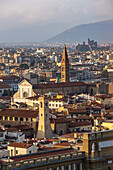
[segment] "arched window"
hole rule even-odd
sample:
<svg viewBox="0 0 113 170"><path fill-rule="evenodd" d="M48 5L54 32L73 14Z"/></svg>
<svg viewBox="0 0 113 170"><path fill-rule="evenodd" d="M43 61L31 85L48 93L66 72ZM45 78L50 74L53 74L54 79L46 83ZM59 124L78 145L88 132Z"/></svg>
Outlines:
<svg viewBox="0 0 113 170"><path fill-rule="evenodd" d="M62 71L64 71L64 67L62 67Z"/></svg>
<svg viewBox="0 0 113 170"><path fill-rule="evenodd" d="M23 95L23 97L28 97L28 96L27 92L24 92Z"/></svg>
<svg viewBox="0 0 113 170"><path fill-rule="evenodd" d="M93 89L91 87L91 95L93 95Z"/></svg>
<svg viewBox="0 0 113 170"><path fill-rule="evenodd" d="M41 109L43 107L42 102L40 102Z"/></svg>
<svg viewBox="0 0 113 170"><path fill-rule="evenodd" d="M47 107L48 106L48 102L45 102L45 106Z"/></svg>

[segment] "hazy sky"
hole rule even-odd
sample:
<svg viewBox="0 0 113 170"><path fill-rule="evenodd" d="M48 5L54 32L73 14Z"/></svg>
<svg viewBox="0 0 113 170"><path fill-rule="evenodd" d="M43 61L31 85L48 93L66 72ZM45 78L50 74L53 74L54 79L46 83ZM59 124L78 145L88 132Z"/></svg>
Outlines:
<svg viewBox="0 0 113 170"><path fill-rule="evenodd" d="M68 23L73 26L85 23L95 22L97 21L113 19L113 0L0 0L0 30L8 29L26 26L29 26L37 24L42 25L50 23L59 22L63 22Z"/></svg>

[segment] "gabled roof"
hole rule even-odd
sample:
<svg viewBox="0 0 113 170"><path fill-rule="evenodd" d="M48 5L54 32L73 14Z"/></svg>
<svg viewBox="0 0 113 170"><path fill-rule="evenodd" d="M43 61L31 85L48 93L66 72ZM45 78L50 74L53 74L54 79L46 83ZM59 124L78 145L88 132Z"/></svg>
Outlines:
<svg viewBox="0 0 113 170"><path fill-rule="evenodd" d="M32 85L32 84L29 80L25 79L24 79L17 85L19 86L23 84L24 83L26 83L26 85Z"/></svg>

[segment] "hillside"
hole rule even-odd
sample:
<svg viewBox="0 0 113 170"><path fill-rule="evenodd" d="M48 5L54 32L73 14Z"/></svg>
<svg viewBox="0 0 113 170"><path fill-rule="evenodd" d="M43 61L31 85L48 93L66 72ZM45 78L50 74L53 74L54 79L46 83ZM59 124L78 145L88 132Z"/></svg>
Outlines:
<svg viewBox="0 0 113 170"><path fill-rule="evenodd" d="M113 42L113 20L108 20L110 21L103 21L94 23L86 24L81 25L73 27L73 28L68 29L61 33L53 37L46 41L46 42L53 43L82 43L83 41L87 41L88 37L91 39L93 39L99 43L106 43Z"/></svg>

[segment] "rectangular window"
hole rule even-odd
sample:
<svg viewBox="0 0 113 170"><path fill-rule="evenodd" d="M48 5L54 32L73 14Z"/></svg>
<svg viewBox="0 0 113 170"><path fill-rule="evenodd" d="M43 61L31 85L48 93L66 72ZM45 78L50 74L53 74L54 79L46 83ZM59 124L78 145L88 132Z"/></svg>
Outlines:
<svg viewBox="0 0 113 170"><path fill-rule="evenodd" d="M64 75L62 75L62 78L64 78Z"/></svg>

